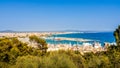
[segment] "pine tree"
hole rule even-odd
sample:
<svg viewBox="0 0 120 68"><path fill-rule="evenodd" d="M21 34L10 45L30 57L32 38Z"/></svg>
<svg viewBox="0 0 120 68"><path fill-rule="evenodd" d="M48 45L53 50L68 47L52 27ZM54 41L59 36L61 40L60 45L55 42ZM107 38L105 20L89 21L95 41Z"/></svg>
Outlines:
<svg viewBox="0 0 120 68"><path fill-rule="evenodd" d="M117 45L120 46L120 24L117 29L114 31L114 35L116 40Z"/></svg>

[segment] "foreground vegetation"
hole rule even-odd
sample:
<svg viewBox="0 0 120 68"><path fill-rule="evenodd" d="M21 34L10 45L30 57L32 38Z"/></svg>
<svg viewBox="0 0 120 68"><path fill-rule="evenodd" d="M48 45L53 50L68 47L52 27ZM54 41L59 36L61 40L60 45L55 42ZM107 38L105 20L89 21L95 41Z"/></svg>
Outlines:
<svg viewBox="0 0 120 68"><path fill-rule="evenodd" d="M106 52L88 53L83 54L85 55L81 55L79 52L75 51L63 51L63 50L51 52L46 52L47 48L47 44L46 44L45 40L41 39L39 39L35 36L31 36L30 39L32 42L33 40L40 44L42 46L37 49L30 47L30 46L28 47L26 43L24 43L20 42L17 38L1 38L0 41L0 68L119 68L120 66L120 34L120 26L114 34L117 42L117 46L110 46Z"/></svg>

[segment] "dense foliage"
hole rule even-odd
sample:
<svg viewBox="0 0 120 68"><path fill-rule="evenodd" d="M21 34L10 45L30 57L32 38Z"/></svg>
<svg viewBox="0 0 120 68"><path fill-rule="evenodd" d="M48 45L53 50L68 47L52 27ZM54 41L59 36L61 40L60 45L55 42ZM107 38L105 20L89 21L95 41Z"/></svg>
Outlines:
<svg viewBox="0 0 120 68"><path fill-rule="evenodd" d="M114 31L114 35L116 40L117 45L119 45L120 47L120 24L117 29Z"/></svg>
<svg viewBox="0 0 120 68"><path fill-rule="evenodd" d="M24 43L20 42L17 38L1 38L0 41L0 61L6 63L11 64L15 64L17 57L29 55L40 56L41 56L41 50L35 49L31 47L28 47L26 43Z"/></svg>
<svg viewBox="0 0 120 68"><path fill-rule="evenodd" d="M21 42L16 38L1 38L0 41L0 68L119 68L120 66L120 48L118 43L117 45L119 46L112 46L108 47L108 50L106 51L94 53L86 53L83 55L82 56L79 52L69 51L65 51L61 50L52 52L48 52L43 55L42 52L41 47L40 49L36 49L31 47L28 47L27 44ZM36 36L32 36L31 39L31 41L36 41L37 43L46 42L44 41L40 41ZM118 31L117 31L118 33L117 34L115 30L114 36L115 35L116 40L117 44L119 40L120 42L120 35ZM40 45L44 45L45 44L47 47L46 43L42 44ZM119 31L120 29L120 28L118 29Z"/></svg>
<svg viewBox="0 0 120 68"><path fill-rule="evenodd" d="M35 42L38 43L38 49L39 47L40 51L41 49L43 54L47 52L47 44L45 40L34 35L30 36L29 38L31 42Z"/></svg>

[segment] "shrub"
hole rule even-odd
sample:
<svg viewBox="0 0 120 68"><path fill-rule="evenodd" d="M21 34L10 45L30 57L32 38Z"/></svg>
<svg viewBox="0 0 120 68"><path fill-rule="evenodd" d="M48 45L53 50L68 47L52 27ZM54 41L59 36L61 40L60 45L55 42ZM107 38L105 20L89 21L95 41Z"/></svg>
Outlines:
<svg viewBox="0 0 120 68"><path fill-rule="evenodd" d="M64 54L59 55L61 54L53 54L48 57L48 56L41 57L33 56L23 56L18 58L15 66L13 67L18 68L77 68L70 58L68 58L70 57Z"/></svg>

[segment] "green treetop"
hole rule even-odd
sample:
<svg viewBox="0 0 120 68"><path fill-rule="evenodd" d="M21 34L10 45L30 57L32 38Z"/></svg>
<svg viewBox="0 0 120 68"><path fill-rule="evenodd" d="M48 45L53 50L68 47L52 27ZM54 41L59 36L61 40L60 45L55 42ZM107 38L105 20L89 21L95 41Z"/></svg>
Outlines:
<svg viewBox="0 0 120 68"><path fill-rule="evenodd" d="M120 24L117 29L114 31L114 35L116 40L117 45L120 46Z"/></svg>
<svg viewBox="0 0 120 68"><path fill-rule="evenodd" d="M43 53L46 53L47 49L47 44L45 40L34 35L33 35L29 37L30 41L37 42L38 44L38 48L42 50Z"/></svg>

